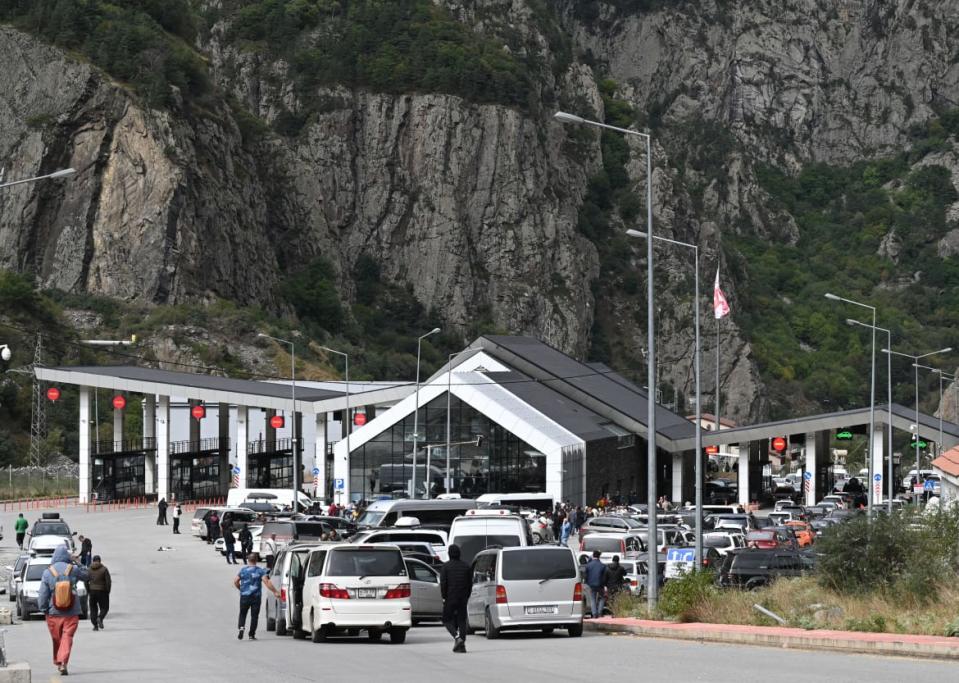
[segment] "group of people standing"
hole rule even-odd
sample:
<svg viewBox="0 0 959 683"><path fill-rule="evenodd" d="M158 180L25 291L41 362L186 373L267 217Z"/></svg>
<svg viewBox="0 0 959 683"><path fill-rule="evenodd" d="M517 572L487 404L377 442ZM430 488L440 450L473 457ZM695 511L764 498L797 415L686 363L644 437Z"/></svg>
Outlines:
<svg viewBox="0 0 959 683"><path fill-rule="evenodd" d="M158 503L157 507L158 511L157 525L168 525L167 514L168 508L170 507L165 498L161 498ZM179 502L174 502L172 514L173 520L173 525L172 534L181 534L179 529L180 521L182 514L182 509Z"/></svg>

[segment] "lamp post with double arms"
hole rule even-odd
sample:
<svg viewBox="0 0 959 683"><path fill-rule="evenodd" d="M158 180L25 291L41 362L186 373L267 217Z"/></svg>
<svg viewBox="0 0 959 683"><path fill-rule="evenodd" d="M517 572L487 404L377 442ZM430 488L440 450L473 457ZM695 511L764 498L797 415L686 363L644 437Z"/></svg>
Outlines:
<svg viewBox="0 0 959 683"><path fill-rule="evenodd" d="M914 397L915 413L915 421L916 435L915 435L916 481L919 482L920 470L920 424L919 401L918 374L919 366L918 361L929 356L950 352L953 347L946 347L946 348L919 355L912 355L887 349L883 349L884 353L895 355L913 360L915 399ZM919 496L914 495L917 508L919 503Z"/></svg>
<svg viewBox="0 0 959 683"><path fill-rule="evenodd" d="M335 354L343 357L345 362L345 373L344 377L345 381L346 397L346 413L343 424L346 426L346 446L347 452L346 456L348 465L346 469L347 475L349 477L349 463L351 455L350 446L350 436L352 429L352 419L350 401L351 396L350 391L349 364L349 354L324 346L319 347L326 352ZM321 464L325 469L325 461ZM323 456L325 460L326 455L324 452Z"/></svg>
<svg viewBox="0 0 959 683"><path fill-rule="evenodd" d="M293 495L293 500L291 508L294 514L298 511L297 507L299 503L299 476L300 462L297 435L296 387L295 376L295 346L293 342L259 332L258 337L270 339L279 343L285 344L290 347L291 361L291 399L292 403L291 418L292 481Z"/></svg>
<svg viewBox="0 0 959 683"><path fill-rule="evenodd" d="M827 292L824 296L830 300L846 303L871 310L872 314L872 324L868 326L871 331L871 370L870 393L869 430L867 440L868 475L867 512L871 520L873 509L874 487L873 481L874 469L874 453L875 447L874 438L875 416L876 353L876 308L870 305L835 295Z"/></svg>
<svg viewBox="0 0 959 683"><path fill-rule="evenodd" d="M414 424L412 454L412 470L410 498L416 498L416 480L417 460L418 438L418 417L419 401L420 375L421 347L423 339L440 332L440 328L435 328L417 339L417 348L416 381L414 416ZM428 471L425 477L429 477Z"/></svg>
<svg viewBox="0 0 959 683"><path fill-rule="evenodd" d="M653 239L647 239L647 431L647 490L649 554L647 581L647 602L651 611L655 608L658 600L658 564L655 560L658 534L656 514L658 497L657 487L656 404L656 372L654 286L654 258ZM647 215L646 235L654 238L652 216L652 183L651 138L649 134L590 120L565 112L559 111L554 114L555 119L565 124L586 125L644 139L646 147Z"/></svg>
<svg viewBox="0 0 959 683"><path fill-rule="evenodd" d="M701 387L701 371L700 364L701 352L700 329L700 317L699 252L698 245L693 244L654 235L655 240L692 249L694 254L694 325L695 329L694 364L696 404L696 427L695 446L696 450L695 469L695 493L696 515L695 542L695 565L698 571L703 568L703 532L702 528L703 518L703 457L701 399L700 395ZM627 236L648 239L647 233L635 230L627 230Z"/></svg>
<svg viewBox="0 0 959 683"><path fill-rule="evenodd" d="M893 513L893 437L892 432L893 428L892 391L891 355L887 353L887 420L888 424L887 443L888 450L887 459L887 485L889 492L887 505L889 513ZM852 319L846 319L847 324L853 326L859 326L870 329L874 332L879 331L887 334L887 346L891 348L891 330ZM869 481L870 488L874 486L873 482Z"/></svg>

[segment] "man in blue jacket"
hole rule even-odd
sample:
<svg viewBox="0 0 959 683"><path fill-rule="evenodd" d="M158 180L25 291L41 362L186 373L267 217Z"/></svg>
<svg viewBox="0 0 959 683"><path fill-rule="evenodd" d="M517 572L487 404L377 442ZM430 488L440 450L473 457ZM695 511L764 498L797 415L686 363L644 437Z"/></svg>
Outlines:
<svg viewBox="0 0 959 683"><path fill-rule="evenodd" d="M68 675L67 666L72 649L74 635L77 629L81 607L77 592L77 582L88 580L88 572L86 568L75 563L66 545L60 545L54 552L51 565L43 572L38 597L38 607L46 616L46 623L53 642L53 660L61 675ZM57 581L69 583L69 593L65 602L56 596Z"/></svg>
<svg viewBox="0 0 959 683"><path fill-rule="evenodd" d="M593 552L593 557L586 565L584 571L585 574L584 581L589 589L591 601L591 614L592 618L598 618L602 616L605 600L605 589L607 574L607 568L600 560L601 552L597 550Z"/></svg>

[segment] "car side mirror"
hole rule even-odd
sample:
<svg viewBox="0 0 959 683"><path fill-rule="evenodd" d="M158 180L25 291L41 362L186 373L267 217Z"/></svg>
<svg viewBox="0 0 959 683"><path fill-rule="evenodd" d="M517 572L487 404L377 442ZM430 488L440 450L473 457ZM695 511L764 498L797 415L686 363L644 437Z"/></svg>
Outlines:
<svg viewBox="0 0 959 683"><path fill-rule="evenodd" d="M76 530L75 532L74 530L71 534L72 536L76 536L77 534Z"/></svg>

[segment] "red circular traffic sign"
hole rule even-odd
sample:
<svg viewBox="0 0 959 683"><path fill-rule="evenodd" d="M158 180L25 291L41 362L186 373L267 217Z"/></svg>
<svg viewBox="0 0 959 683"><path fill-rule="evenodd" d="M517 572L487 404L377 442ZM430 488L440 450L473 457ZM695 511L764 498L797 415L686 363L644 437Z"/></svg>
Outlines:
<svg viewBox="0 0 959 683"><path fill-rule="evenodd" d="M115 395L112 400L113 407L117 410L122 410L126 407L127 403L125 397L121 395Z"/></svg>
<svg viewBox="0 0 959 683"><path fill-rule="evenodd" d="M361 412L355 413L353 418L355 426L362 426L366 424L367 418L366 414Z"/></svg>
<svg viewBox="0 0 959 683"><path fill-rule="evenodd" d="M57 401L61 396L61 392L59 388L55 387L51 387L47 389L46 395L49 400L53 402Z"/></svg>
<svg viewBox="0 0 959 683"><path fill-rule="evenodd" d="M780 452L785 450L787 446L786 438L781 437L775 437L772 441L772 445L773 449Z"/></svg>
<svg viewBox="0 0 959 683"><path fill-rule="evenodd" d="M196 405L191 408L191 413L192 417L198 420L203 419L206 415L206 411L204 405Z"/></svg>
<svg viewBox="0 0 959 683"><path fill-rule="evenodd" d="M270 426L274 429L279 429L284 427L285 421L283 416L275 415L270 418Z"/></svg>

